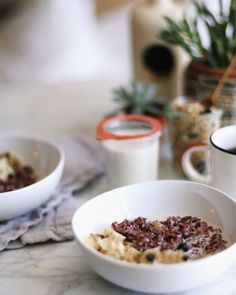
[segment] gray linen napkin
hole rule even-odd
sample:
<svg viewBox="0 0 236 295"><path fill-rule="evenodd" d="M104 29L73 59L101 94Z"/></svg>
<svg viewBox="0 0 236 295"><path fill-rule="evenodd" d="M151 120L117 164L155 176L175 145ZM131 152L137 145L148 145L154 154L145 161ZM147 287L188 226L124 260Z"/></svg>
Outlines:
<svg viewBox="0 0 236 295"><path fill-rule="evenodd" d="M89 183L104 173L104 158L100 144L94 140L83 138L74 139L68 138L56 142L61 146L65 153L65 168L63 176L59 186L48 201L40 207L29 213L20 217L4 222L0 222L0 251L7 249L14 249L22 247L28 244L32 244L51 240L58 241L73 239L73 235L71 227L71 219L74 212L78 206L78 201L79 195L73 197L74 193L81 190Z"/></svg>

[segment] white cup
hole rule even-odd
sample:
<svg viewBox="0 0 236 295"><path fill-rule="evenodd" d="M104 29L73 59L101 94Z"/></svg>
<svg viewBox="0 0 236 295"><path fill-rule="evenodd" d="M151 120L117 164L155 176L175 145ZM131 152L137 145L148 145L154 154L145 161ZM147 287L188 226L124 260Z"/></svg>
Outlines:
<svg viewBox="0 0 236 295"><path fill-rule="evenodd" d="M187 149L184 153L181 161L182 167L184 172L188 178L194 181L200 182L211 185L223 191L229 195L236 200L236 125L229 125L221 128L212 133L210 137L210 145L201 144L193 146ZM197 152L199 151L205 151L210 156L206 158L208 160L210 169L209 173L204 175L199 173L193 166L191 162L191 156L193 152ZM235 148L234 152L231 150Z"/></svg>

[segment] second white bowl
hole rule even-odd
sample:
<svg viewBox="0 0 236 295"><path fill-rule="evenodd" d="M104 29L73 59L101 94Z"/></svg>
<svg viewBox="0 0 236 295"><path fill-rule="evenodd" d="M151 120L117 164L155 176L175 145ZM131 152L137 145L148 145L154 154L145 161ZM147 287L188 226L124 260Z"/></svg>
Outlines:
<svg viewBox="0 0 236 295"><path fill-rule="evenodd" d="M61 178L64 166L64 153L55 145L47 141L38 139L14 136L0 136L0 154L8 151L16 155L24 165L28 165L32 167L38 177L38 181L28 186L13 191L0 193L0 221L6 220L17 217L30 211L36 208L49 199Z"/></svg>

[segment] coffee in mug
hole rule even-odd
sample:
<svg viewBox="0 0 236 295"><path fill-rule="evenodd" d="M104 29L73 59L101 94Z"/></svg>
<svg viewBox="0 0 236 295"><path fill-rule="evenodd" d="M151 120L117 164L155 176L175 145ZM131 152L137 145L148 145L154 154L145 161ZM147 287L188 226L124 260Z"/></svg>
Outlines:
<svg viewBox="0 0 236 295"><path fill-rule="evenodd" d="M230 148L228 151L233 154L236 154L236 147L232 147L234 148Z"/></svg>
<svg viewBox="0 0 236 295"><path fill-rule="evenodd" d="M186 150L183 154L181 162L182 166L184 172L188 178L194 181L200 182L211 185L223 191L229 195L236 200L236 125L228 125L230 126L223 127L213 132L210 137L210 141L209 145L203 144L199 144L191 147ZM210 168L210 172L205 174L200 174L194 167L191 162L191 155L197 151L201 151L206 152L207 156L206 157Z"/></svg>

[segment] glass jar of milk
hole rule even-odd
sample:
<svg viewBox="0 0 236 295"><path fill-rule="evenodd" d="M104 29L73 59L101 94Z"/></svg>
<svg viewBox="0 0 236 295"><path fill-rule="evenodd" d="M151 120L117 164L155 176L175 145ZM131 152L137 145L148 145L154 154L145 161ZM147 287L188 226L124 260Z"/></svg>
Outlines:
<svg viewBox="0 0 236 295"><path fill-rule="evenodd" d="M141 115L120 115L118 116L108 118L100 122L97 127L97 139L101 140L105 149L108 181L109 188L114 188L126 185L142 182L156 180L158 177L159 149L159 144L161 132L161 123L156 119L152 117Z"/></svg>

